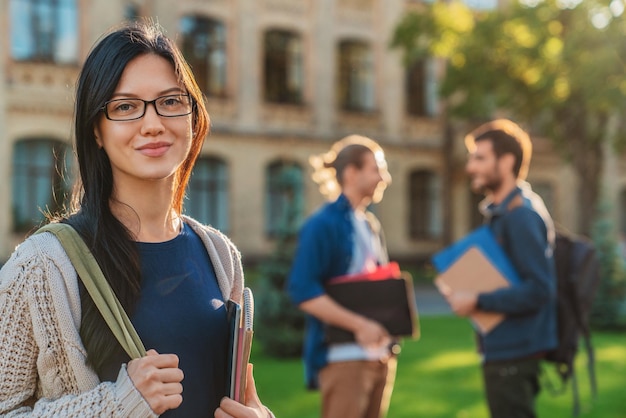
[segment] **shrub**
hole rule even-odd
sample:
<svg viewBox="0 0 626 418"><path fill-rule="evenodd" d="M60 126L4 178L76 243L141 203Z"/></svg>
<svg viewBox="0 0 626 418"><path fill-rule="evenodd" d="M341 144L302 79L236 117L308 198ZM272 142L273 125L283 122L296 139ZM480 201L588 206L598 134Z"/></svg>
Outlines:
<svg viewBox="0 0 626 418"><path fill-rule="evenodd" d="M626 292L626 271L624 259L618 250L618 245L614 233L615 229L612 221L608 215L609 209L607 203L603 202L599 206L598 216L593 226L592 236L597 251L601 266L601 279L593 305L590 320L592 327L599 329L617 329L626 328L626 320L623 309Z"/></svg>

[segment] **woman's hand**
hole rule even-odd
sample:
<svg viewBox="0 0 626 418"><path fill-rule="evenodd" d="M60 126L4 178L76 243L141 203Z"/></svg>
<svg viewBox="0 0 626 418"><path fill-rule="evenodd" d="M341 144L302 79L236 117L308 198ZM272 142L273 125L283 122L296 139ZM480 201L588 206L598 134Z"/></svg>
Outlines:
<svg viewBox="0 0 626 418"><path fill-rule="evenodd" d="M247 371L247 383L245 393L245 405L226 397L221 400L219 408L215 411L214 416L216 418L273 418L266 408L262 404L257 394L256 388L253 376L253 368L252 364L248 364Z"/></svg>
<svg viewBox="0 0 626 418"><path fill-rule="evenodd" d="M178 369L179 360L177 355L173 354L158 354L155 350L150 349L145 357L133 360L128 363L127 370L128 374L134 385L155 413L159 415L168 410L177 408L182 402L182 386L181 382L184 376L182 370Z"/></svg>

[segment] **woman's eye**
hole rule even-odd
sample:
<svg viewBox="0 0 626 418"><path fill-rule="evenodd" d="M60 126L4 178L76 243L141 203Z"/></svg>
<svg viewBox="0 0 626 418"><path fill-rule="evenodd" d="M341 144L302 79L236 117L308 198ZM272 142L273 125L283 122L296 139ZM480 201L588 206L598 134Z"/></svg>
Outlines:
<svg viewBox="0 0 626 418"><path fill-rule="evenodd" d="M129 111L133 109L133 107L131 104L127 103L121 103L123 104L119 104L115 109L117 111L125 112Z"/></svg>
<svg viewBox="0 0 626 418"><path fill-rule="evenodd" d="M172 106L176 106L180 104L181 102L179 98L175 97L169 97L165 99L164 100L162 104L169 107Z"/></svg>

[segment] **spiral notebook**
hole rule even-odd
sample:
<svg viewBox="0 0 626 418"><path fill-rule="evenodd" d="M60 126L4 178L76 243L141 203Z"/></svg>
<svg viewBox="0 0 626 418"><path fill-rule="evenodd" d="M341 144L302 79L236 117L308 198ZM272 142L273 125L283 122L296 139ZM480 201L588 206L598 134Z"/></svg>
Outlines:
<svg viewBox="0 0 626 418"><path fill-rule="evenodd" d="M229 323L229 332L228 357L226 373L226 392L230 398L235 400L241 403L245 402L245 394L247 371L247 365L249 361L253 336L254 302L252 291L248 288L244 288L242 304L236 302L231 300L227 301L227 315Z"/></svg>

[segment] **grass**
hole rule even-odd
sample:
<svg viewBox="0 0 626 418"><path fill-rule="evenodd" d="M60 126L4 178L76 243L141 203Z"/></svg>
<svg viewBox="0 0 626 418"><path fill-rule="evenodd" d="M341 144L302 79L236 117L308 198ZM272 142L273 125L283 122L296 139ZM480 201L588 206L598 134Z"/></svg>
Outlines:
<svg viewBox="0 0 626 418"><path fill-rule="evenodd" d="M397 377L388 418L487 418L488 414L484 399L477 355L475 351L472 332L466 320L450 316L421 318L421 337L419 341L405 341L399 360ZM596 370L600 395L594 402L591 398L586 369L586 355L579 355L577 365L579 388L582 410L580 417L626 418L626 397L623 392L626 381L626 334L608 333L594 333L593 340L596 351ZM304 387L302 365L299 359L276 359L265 357L255 345L251 360L255 365L255 378L260 397L271 408L278 418L319 418L319 396L317 392L306 391ZM572 416L572 400L570 388L564 395L554 396L543 390L538 401L538 412L540 417L560 418ZM548 373L552 366L548 365L544 369L556 384L556 375Z"/></svg>

